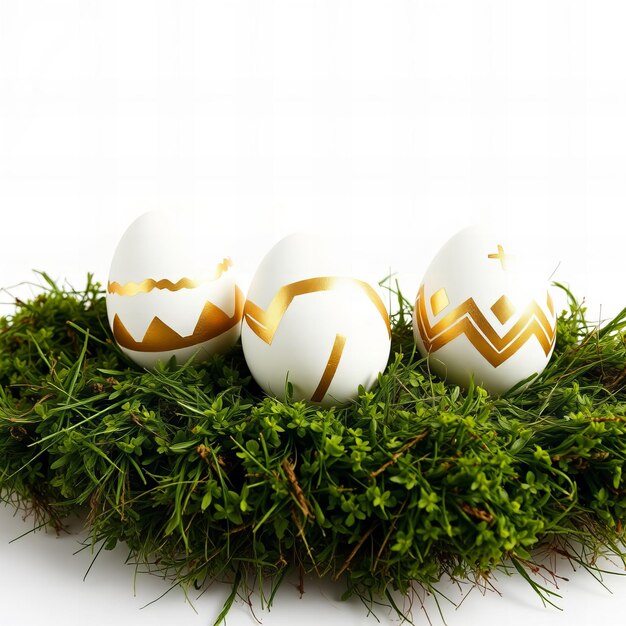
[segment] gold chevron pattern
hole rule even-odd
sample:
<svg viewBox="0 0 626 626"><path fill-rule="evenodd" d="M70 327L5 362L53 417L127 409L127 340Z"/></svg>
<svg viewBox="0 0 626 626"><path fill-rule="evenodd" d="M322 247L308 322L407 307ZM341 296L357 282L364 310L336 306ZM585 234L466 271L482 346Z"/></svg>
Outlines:
<svg viewBox="0 0 626 626"><path fill-rule="evenodd" d="M199 345L224 333L240 323L243 314L244 296L240 289L235 285L235 310L233 315L229 316L221 309L210 302L206 302L191 335L183 336L175 331L158 317L154 317L141 341L135 340L125 327L119 316L115 315L113 323L113 334L116 341L121 347L140 352L165 352Z"/></svg>
<svg viewBox="0 0 626 626"><path fill-rule="evenodd" d="M231 258L224 258L217 266L212 275L207 278L201 279L193 279L186 277L174 282L168 279L163 279L157 280L150 278L140 282L130 282L123 284L113 281L109 281L107 287L108 293L126 296L132 296L142 293L148 293L154 289L165 290L174 292L184 289L194 289L202 284L216 280L222 276L233 264Z"/></svg>
<svg viewBox="0 0 626 626"><path fill-rule="evenodd" d="M538 340L546 356L550 354L556 338L556 324L551 324L540 306L534 300L529 304L509 331L501 337L478 307L473 298L469 298L452 311L447 314L438 322L430 325L425 303L424 287L422 284L415 305L415 316L419 332L428 353L435 352L458 337L464 334L477 351L495 368L503 363L512 356L533 336ZM546 300L549 310L553 312L553 305L549 292Z"/></svg>
<svg viewBox="0 0 626 626"><path fill-rule="evenodd" d="M317 277L288 284L280 288L269 305L265 310L249 300L245 303L243 315L251 330L261 339L270 345L283 317L294 298L311 293L326 291L355 286L363 290L380 314L386 326L389 336L391 336L389 316L384 304L376 292L368 283L353 278L341 277Z"/></svg>

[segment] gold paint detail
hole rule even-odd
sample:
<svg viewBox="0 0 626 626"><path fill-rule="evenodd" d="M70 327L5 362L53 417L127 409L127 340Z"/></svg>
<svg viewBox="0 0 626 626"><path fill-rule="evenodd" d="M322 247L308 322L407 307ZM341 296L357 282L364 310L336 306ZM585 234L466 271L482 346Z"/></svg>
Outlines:
<svg viewBox="0 0 626 626"><path fill-rule="evenodd" d="M142 293L148 293L154 289L165 290L174 292L184 289L193 289L207 282L211 282L221 277L233 264L231 258L224 258L216 267L215 271L208 277L197 279L193 279L184 277L174 283L168 279L155 280L150 278L140 282L130 282L123 284L116 282L109 282L107 288L108 294L117 294L123 296L132 296Z"/></svg>
<svg viewBox="0 0 626 626"><path fill-rule="evenodd" d="M191 335L182 336L165 323L158 317L154 317L141 341L135 340L128 331L117 314L114 316L113 327L114 338L121 347L140 352L165 352L199 345L224 333L240 323L243 314L244 298L242 291L235 285L235 308L233 316L229 316L221 309L210 302L206 302Z"/></svg>
<svg viewBox="0 0 626 626"><path fill-rule="evenodd" d="M503 337L498 334L480 310L473 299L469 298L439 321L431 326L428 320L424 298L424 286L422 286L417 297L415 315L419 331L427 353L435 352L458 337L464 334L477 351L494 367L498 367L517 352L533 335L537 338L546 356L550 354L556 338L556 324L551 325L542 309L536 302L532 301L513 326Z"/></svg>
<svg viewBox="0 0 626 626"><path fill-rule="evenodd" d="M281 287L265 310L248 299L245 303L243 315L250 328L261 340L270 345L284 315L295 297L322 291L327 291L344 288L352 288L357 287L362 290L374 305L380 314L386 327L389 337L391 337L389 316L382 300L373 288L365 282L353 278L341 277L316 277L288 284Z"/></svg>
<svg viewBox="0 0 626 626"><path fill-rule="evenodd" d="M449 300L445 288L441 288L432 295L430 301L432 310L434 315L436 316L446 308L449 304Z"/></svg>
<svg viewBox="0 0 626 626"><path fill-rule="evenodd" d="M497 318L499 322L503 325L513 316L515 312L515 308L511 301L506 295L502 295L491 307L491 310Z"/></svg>
<svg viewBox="0 0 626 626"><path fill-rule="evenodd" d="M554 304L550 292L548 292L547 295L547 305L550 312L553 317L555 314Z"/></svg>
<svg viewBox="0 0 626 626"><path fill-rule="evenodd" d="M488 259L497 259L500 261L502 269L505 270L507 269L506 266L507 259L509 256L505 254L503 247L499 244L497 245L498 251L497 253L488 254Z"/></svg>
<svg viewBox="0 0 626 626"><path fill-rule="evenodd" d="M346 340L345 336L341 334L337 334L328 360L324 371L317 387L311 398L312 402L321 402L323 399L333 379L339 364Z"/></svg>

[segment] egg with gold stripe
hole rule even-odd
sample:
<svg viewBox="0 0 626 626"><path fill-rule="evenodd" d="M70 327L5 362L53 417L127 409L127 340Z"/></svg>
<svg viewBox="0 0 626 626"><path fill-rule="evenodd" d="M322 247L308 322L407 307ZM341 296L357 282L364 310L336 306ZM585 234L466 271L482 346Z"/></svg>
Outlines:
<svg viewBox="0 0 626 626"><path fill-rule="evenodd" d="M538 271L538 264L534 263L529 244L525 247L485 227L475 226L459 232L444 245L432 261L425 274L416 299L413 318L413 330L418 349L423 356L427 356L430 369L451 383L466 387L472 379L492 394L502 394L521 382L543 371L553 351L556 337L556 313L550 287L547 280Z"/></svg>
<svg viewBox="0 0 626 626"><path fill-rule="evenodd" d="M168 362L173 356L179 365L192 358L200 360L231 347L239 339L244 297L235 280L232 259L219 253L219 241L212 241L208 234L201 246L194 240L192 226L172 214L161 211L152 211L141 216L130 225L120 240L112 260L106 296L107 314L114 338L121 350L139 366L152 369L158 362Z"/></svg>
<svg viewBox="0 0 626 626"><path fill-rule="evenodd" d="M368 282L356 275L344 260L346 256L345 243L313 234L299 233L287 237L275 245L263 259L252 280L245 304L242 328L242 345L246 361L255 380L269 395L284 399L291 388L292 398L326 406L344 403L357 397L359 385L370 389L386 366L390 350L390 326L388 312L379 294Z"/></svg>

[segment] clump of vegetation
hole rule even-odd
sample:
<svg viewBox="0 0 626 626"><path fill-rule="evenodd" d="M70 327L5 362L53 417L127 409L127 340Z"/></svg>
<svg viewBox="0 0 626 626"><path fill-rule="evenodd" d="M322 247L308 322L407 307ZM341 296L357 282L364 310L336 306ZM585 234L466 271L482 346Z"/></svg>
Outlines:
<svg viewBox="0 0 626 626"><path fill-rule="evenodd" d="M91 276L82 292L59 287L45 276L49 287L29 302L17 301L15 313L0 319L0 489L4 500L33 512L42 521L60 528L69 514L86 511L94 546L108 550L123 541L138 561L181 584L201 588L215 579L231 580L235 589L221 619L244 581L272 581L272 594L290 569L340 579L347 592L371 600L385 597L393 604L393 590L408 594L414 584L433 590L443 575L473 581L496 569L513 566L547 602L551 593L532 578L534 548L543 546L591 567L599 553L621 556L626 497L623 472L626 455L626 310L600 329L588 323L583 309L568 292L570 308L559 317L556 349L550 364L538 379L496 399L477 386L465 391L430 377L427 365L415 351L410 323L411 306L398 291L399 308L393 317L393 354L376 387L346 407L327 409L266 397L252 380L239 348L202 364L163 367L154 372L139 371L121 355L110 335L102 292Z"/></svg>

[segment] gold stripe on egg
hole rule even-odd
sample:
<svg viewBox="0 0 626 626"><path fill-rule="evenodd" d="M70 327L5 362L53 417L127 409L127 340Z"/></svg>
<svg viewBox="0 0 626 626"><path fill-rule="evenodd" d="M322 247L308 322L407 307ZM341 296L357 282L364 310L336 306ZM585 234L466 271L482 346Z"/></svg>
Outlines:
<svg viewBox="0 0 626 626"><path fill-rule="evenodd" d="M350 287L357 287L363 291L378 311L386 327L389 337L391 336L389 316L384 304L374 289L366 282L347 277L317 277L291 283L280 288L266 309L263 309L248 299L244 308L244 318L250 328L261 340L271 345L273 339L282 319L294 298L304 295L324 291L328 291Z"/></svg>
<svg viewBox="0 0 626 626"><path fill-rule="evenodd" d="M108 283L107 290L109 294L117 294L123 296L132 296L142 293L148 293L155 289L164 290L174 292L184 289L193 289L205 283L214 281L221 277L233 264L231 258L225 258L217 265L213 274L208 277L200 279L193 279L184 277L175 282L168 279L163 279L157 280L150 278L144 280L140 282L130 282L123 284L113 281Z"/></svg>
<svg viewBox="0 0 626 626"><path fill-rule="evenodd" d="M324 371L318 385L311 398L312 402L321 402L327 392L336 372L342 355L346 340L345 336L341 334L337 334L335 338L331 352Z"/></svg>

